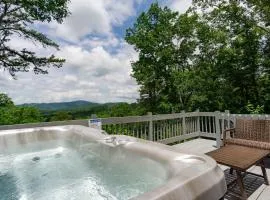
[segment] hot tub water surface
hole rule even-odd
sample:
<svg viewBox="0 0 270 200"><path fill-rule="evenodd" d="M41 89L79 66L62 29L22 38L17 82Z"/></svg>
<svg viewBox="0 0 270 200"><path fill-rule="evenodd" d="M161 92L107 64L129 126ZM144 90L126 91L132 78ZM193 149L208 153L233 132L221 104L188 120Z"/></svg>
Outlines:
<svg viewBox="0 0 270 200"><path fill-rule="evenodd" d="M226 184L224 174L213 159L204 155L195 155L184 152L179 152L169 146L122 135L112 136L105 135L99 130L81 126L72 125L68 126L45 127L22 129L0 130L0 200L126 200L130 199L135 200L218 200L226 193Z"/></svg>
<svg viewBox="0 0 270 200"><path fill-rule="evenodd" d="M46 141L46 144L42 143L36 144L29 144L17 150L21 152L14 152L11 154L0 154L0 200L48 200L52 199L63 200L102 200L106 199L111 200L126 200L148 191L164 183L168 177L165 168L159 163L148 158L142 157L127 151L123 151L119 148L114 148L96 143L88 143L81 145L65 146L67 147L59 146L59 142ZM31 152L34 148L35 152Z"/></svg>

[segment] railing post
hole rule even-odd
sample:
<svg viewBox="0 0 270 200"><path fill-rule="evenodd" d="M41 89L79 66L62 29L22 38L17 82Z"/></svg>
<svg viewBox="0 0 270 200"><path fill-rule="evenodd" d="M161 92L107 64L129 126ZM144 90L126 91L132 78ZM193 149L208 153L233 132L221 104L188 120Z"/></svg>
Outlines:
<svg viewBox="0 0 270 200"><path fill-rule="evenodd" d="M197 132L199 135L200 137L200 129L201 131L200 126L200 110L198 109L196 110L197 114Z"/></svg>
<svg viewBox="0 0 270 200"><path fill-rule="evenodd" d="M229 129L230 127L230 111L229 110L225 110L225 116L227 119L227 125L225 129Z"/></svg>
<svg viewBox="0 0 270 200"><path fill-rule="evenodd" d="M153 141L153 123L152 112L148 112L147 114L149 117L149 132L148 139L151 141Z"/></svg>
<svg viewBox="0 0 270 200"><path fill-rule="evenodd" d="M222 144L221 138L220 125L219 118L220 120L220 113L221 112L217 111L215 113L215 118L216 134L216 144L217 148L220 148Z"/></svg>
<svg viewBox="0 0 270 200"><path fill-rule="evenodd" d="M181 111L181 113L183 116L182 123L182 127L183 135L187 134L186 133L186 124L185 115L185 111Z"/></svg>
<svg viewBox="0 0 270 200"><path fill-rule="evenodd" d="M97 119L97 115L95 114L91 114L90 120L91 119Z"/></svg>

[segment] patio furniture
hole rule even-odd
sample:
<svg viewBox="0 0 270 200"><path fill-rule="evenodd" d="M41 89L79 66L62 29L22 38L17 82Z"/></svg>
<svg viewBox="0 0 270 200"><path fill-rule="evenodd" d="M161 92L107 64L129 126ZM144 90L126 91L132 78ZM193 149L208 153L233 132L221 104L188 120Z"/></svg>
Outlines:
<svg viewBox="0 0 270 200"><path fill-rule="evenodd" d="M231 129L225 130L223 136L223 140L224 146L219 149L206 153L217 161L220 164L230 167L230 173L232 174L234 169L237 175L237 179L233 182L228 184L228 188L233 183L234 183L236 180L241 192L240 197L243 199L247 199L247 194L244 187L243 181L243 177L247 174L252 174L261 177L263 177L266 185L269 185L264 163L264 158L270 154L270 120L257 120L237 119L235 129ZM261 165L262 175L255 174L247 171L252 165ZM230 133L230 137L227 136L227 133Z"/></svg>

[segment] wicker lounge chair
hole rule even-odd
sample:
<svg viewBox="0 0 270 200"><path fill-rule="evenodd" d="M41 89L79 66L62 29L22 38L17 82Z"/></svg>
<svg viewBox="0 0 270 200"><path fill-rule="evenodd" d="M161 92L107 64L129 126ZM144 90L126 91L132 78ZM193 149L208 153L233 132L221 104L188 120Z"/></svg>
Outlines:
<svg viewBox="0 0 270 200"><path fill-rule="evenodd" d="M270 154L270 120L257 120L237 119L235 129L229 129L224 131L223 138L223 142L224 146L214 151L207 153L208 155L212 157L220 164L230 167L230 173L232 173L235 169L237 176L236 180L239 186L241 192L240 197L243 199L247 199L247 195L244 186L243 182L243 178L248 172L254 175L263 177L266 185L270 185L269 184L264 164L264 158ZM255 174L246 171L253 165L261 165L262 175ZM232 183L228 183L228 188L229 188ZM231 135L227 135L228 132Z"/></svg>

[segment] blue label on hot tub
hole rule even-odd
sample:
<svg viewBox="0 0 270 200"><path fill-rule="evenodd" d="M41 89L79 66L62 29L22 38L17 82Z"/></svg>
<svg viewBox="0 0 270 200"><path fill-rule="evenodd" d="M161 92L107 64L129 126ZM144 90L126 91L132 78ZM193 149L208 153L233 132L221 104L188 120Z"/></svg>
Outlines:
<svg viewBox="0 0 270 200"><path fill-rule="evenodd" d="M89 122L89 127L93 128L100 129L102 128L102 124L101 119L90 119Z"/></svg>

